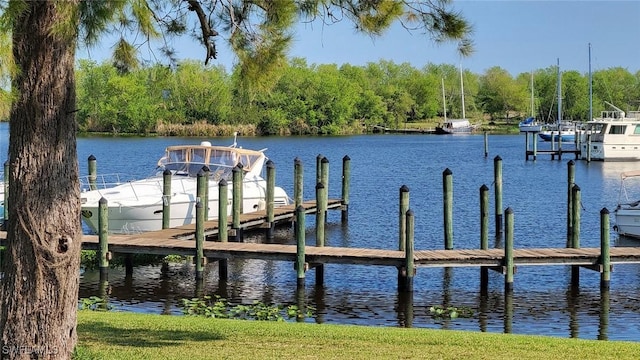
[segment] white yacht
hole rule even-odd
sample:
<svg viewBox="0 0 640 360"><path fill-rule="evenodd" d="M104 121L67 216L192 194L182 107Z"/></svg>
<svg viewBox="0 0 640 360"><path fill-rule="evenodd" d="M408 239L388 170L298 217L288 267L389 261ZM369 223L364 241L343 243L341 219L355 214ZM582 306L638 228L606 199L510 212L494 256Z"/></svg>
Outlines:
<svg viewBox="0 0 640 360"><path fill-rule="evenodd" d="M585 123L584 131L581 135L580 144L581 158L585 159L605 161L640 161L640 111L632 111L628 114L611 104L607 103L615 110L609 111L603 111L600 117Z"/></svg>
<svg viewBox="0 0 640 360"><path fill-rule="evenodd" d="M621 235L637 238L640 238L640 200L637 189L634 193L633 191L640 183L640 170L634 170L621 173L621 178L620 193L617 206L614 212L615 216L615 222L614 229Z"/></svg>
<svg viewBox="0 0 640 360"><path fill-rule="evenodd" d="M158 162L158 170L156 175L145 179L118 184L110 187L101 183L101 188L81 193L82 220L96 233L98 229L98 216L99 200L104 197L107 201L108 209L108 232L113 233L137 233L162 229L163 207L163 171L171 170L171 189L170 206L170 227L194 223L196 216L195 206L196 202L197 175L205 164L210 170L208 196L208 220L218 218L218 182L224 178L228 183L228 215L232 210L232 169L241 163L243 174L243 212L250 212L264 209L267 184L261 175L266 158L263 150L248 150L235 146L235 140L232 146L215 146L208 142L203 142L198 145L184 145L167 147L164 155ZM289 205L290 199L281 187L275 187L274 196L274 206Z"/></svg>

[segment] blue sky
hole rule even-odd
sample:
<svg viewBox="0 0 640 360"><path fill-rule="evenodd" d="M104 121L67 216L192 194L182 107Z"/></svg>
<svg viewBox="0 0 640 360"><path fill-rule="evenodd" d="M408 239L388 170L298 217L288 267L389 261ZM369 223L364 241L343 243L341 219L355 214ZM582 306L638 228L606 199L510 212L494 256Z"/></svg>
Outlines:
<svg viewBox="0 0 640 360"><path fill-rule="evenodd" d="M401 63L407 62L418 68L430 63L462 64L464 68L479 74L494 66L499 66L514 75L555 65L559 58L561 70L575 70L586 74L589 68L588 46L591 42L591 61L592 71L620 66L634 73L640 70L640 0L616 1L596 1L590 0L574 1L476 0L471 1L454 1L453 6L467 18L474 27L475 54L461 60L453 45L436 45L425 35L416 33L410 34L400 26L395 26L382 36L374 38L354 31L352 25L347 22L335 25L325 26L318 22L298 26L289 56L306 58L308 64L347 63L358 65L385 60ZM180 57L200 60L204 59L204 50L196 43L186 38L175 45ZM219 44L220 50L219 58L216 62L230 68L235 60L229 50ZM109 49L105 42L104 47L91 50L91 58L101 61L108 56ZM78 58L88 58L86 52L80 51Z"/></svg>

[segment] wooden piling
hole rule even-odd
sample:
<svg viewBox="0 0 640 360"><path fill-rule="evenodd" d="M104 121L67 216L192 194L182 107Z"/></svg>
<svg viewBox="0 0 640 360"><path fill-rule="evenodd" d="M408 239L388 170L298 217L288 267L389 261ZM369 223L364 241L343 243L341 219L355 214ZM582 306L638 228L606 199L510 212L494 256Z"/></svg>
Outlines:
<svg viewBox="0 0 640 360"><path fill-rule="evenodd" d="M218 240L221 242L228 242L228 206L229 202L228 197L228 184L225 179L221 179L218 184Z"/></svg>
<svg viewBox="0 0 640 360"><path fill-rule="evenodd" d="M513 292L514 270L515 270L513 254L514 246L514 215L513 211L510 207L505 210L505 246L504 244L505 256L504 262L505 270L505 292Z"/></svg>
<svg viewBox="0 0 640 360"><path fill-rule="evenodd" d="M513 297L513 292L509 291L510 292L505 292L504 297L504 311L503 318L504 334L511 334L513 327L514 304Z"/></svg>
<svg viewBox="0 0 640 360"><path fill-rule="evenodd" d="M96 190L97 188L97 161L95 156L91 154L88 158L88 171L89 175L88 176L89 186L90 190ZM5 170L5 174L7 174L6 169Z"/></svg>
<svg viewBox="0 0 640 360"><path fill-rule="evenodd" d="M502 160L499 155L494 158L494 194L495 217L495 221L496 237L499 238L502 233L502 224L503 220L502 205Z"/></svg>
<svg viewBox="0 0 640 360"><path fill-rule="evenodd" d="M316 247L325 247L325 235L326 213L325 199L326 195L326 186L321 182L316 185L316 201L317 205L316 210ZM315 265L316 281L316 285L320 285L324 283L324 265L320 264Z"/></svg>
<svg viewBox="0 0 640 360"><path fill-rule="evenodd" d="M538 140L537 133L532 133L533 151L533 159L534 161L537 160L537 144Z"/></svg>
<svg viewBox="0 0 640 360"><path fill-rule="evenodd" d="M573 198L572 189L575 184L575 162L571 159L567 164L567 170L568 174L567 179L567 238L567 247L570 247L570 243L573 235Z"/></svg>
<svg viewBox="0 0 640 360"><path fill-rule="evenodd" d="M444 225L444 247L447 251L453 249L453 226L452 222L453 216L453 188L452 171L447 167L443 172L443 203Z"/></svg>
<svg viewBox="0 0 640 360"><path fill-rule="evenodd" d="M241 189L243 185L242 182L242 168L239 166L235 166L232 170L232 228L234 232L234 237L236 242L242 241L242 230L240 226L240 215L242 212L242 198Z"/></svg>
<svg viewBox="0 0 640 360"><path fill-rule="evenodd" d="M410 197L409 188L405 185L401 185L399 192L399 234L398 251L405 251L406 235L406 213L409 209L409 201Z"/></svg>
<svg viewBox="0 0 640 360"><path fill-rule="evenodd" d="M530 133L528 132L524 132L525 138L525 161L528 161L529 159L529 150L530 146L529 145L529 141Z"/></svg>
<svg viewBox="0 0 640 360"><path fill-rule="evenodd" d="M204 177L203 180L204 184L202 185L203 189L203 193L202 198L204 214L204 221L208 221L209 219L209 188L210 174L210 170L208 166L204 165L202 168L202 172L204 173Z"/></svg>
<svg viewBox="0 0 640 360"><path fill-rule="evenodd" d="M484 183L480 188L480 249L487 250L489 243L488 239L489 225L489 189ZM486 293L488 286L488 267L483 266L480 270L480 276L481 292Z"/></svg>
<svg viewBox="0 0 640 360"><path fill-rule="evenodd" d="M203 246L204 238L204 223L206 220L205 213L207 208L204 202L205 198L204 189L208 177L205 171L201 170L197 176L197 194L196 211L195 252L196 280L199 280L203 278L204 262Z"/></svg>
<svg viewBox="0 0 640 360"><path fill-rule="evenodd" d="M304 286L305 280L306 263L305 258L305 210L303 206L298 206L296 209L296 242L297 246L296 255L296 260L297 282L298 286Z"/></svg>
<svg viewBox="0 0 640 360"><path fill-rule="evenodd" d="M166 169L163 172L163 197L162 220L162 229L166 229L170 228L170 209L172 192L171 185L171 181L172 175L170 170Z"/></svg>
<svg viewBox="0 0 640 360"><path fill-rule="evenodd" d="M488 145L488 132L485 131L483 135L484 137L484 156L485 158L488 157L489 148Z"/></svg>
<svg viewBox="0 0 640 360"><path fill-rule="evenodd" d="M266 196L266 210L267 220L266 239L273 239L274 235L275 226L274 217L274 207L275 177L276 173L275 164L269 159L266 164L267 183Z"/></svg>
<svg viewBox="0 0 640 360"><path fill-rule="evenodd" d="M406 214L406 219L407 223L406 228L405 261L405 273L404 292L413 292L413 287L415 271L414 256L414 232L415 226L414 215L413 211L409 209Z"/></svg>
<svg viewBox="0 0 640 360"><path fill-rule="evenodd" d="M108 201L103 197L99 200L98 217L98 238L100 251L99 252L99 263L100 279L105 281L108 277L109 262L111 255L108 250Z"/></svg>
<svg viewBox="0 0 640 360"><path fill-rule="evenodd" d="M329 162L328 158L324 157L321 160L321 171L322 175L321 180L325 190L324 189L322 201L326 204L328 202L329 180Z"/></svg>
<svg viewBox="0 0 640 360"><path fill-rule="evenodd" d="M601 296L600 301L599 322L598 333L597 340L608 340L610 311L610 293L609 289L601 289L600 294Z"/></svg>
<svg viewBox="0 0 640 360"><path fill-rule="evenodd" d="M601 290L609 290L610 286L611 260L610 262L610 235L609 231L610 219L610 214L608 208L603 208L600 212L600 229L601 251L601 277L600 286Z"/></svg>
<svg viewBox="0 0 640 360"><path fill-rule="evenodd" d="M297 156L294 160L294 203L296 208L302 204L303 200L303 164L301 160Z"/></svg>
<svg viewBox="0 0 640 360"><path fill-rule="evenodd" d="M587 162L591 162L591 133L588 133L587 136L586 156L586 158Z"/></svg>
<svg viewBox="0 0 640 360"><path fill-rule="evenodd" d="M347 223L348 221L349 200L350 182L350 157L346 155L343 157L342 180L342 192L341 223Z"/></svg>
<svg viewBox="0 0 640 360"><path fill-rule="evenodd" d="M228 225L227 227L228 219L228 185L226 179L221 179L218 184L218 240L221 242L228 242ZM225 259L218 260L219 274L219 280L227 280L228 276L228 261Z"/></svg>
<svg viewBox="0 0 640 360"><path fill-rule="evenodd" d="M572 227L571 248L577 249L580 248L580 217L581 197L581 193L580 188L577 184L572 187ZM577 287L579 284L579 275L580 267L576 265L572 265L571 280L572 286Z"/></svg>
<svg viewBox="0 0 640 360"><path fill-rule="evenodd" d="M322 154L318 154L316 158L316 184L320 182L322 182L322 171L321 162L324 157Z"/></svg>

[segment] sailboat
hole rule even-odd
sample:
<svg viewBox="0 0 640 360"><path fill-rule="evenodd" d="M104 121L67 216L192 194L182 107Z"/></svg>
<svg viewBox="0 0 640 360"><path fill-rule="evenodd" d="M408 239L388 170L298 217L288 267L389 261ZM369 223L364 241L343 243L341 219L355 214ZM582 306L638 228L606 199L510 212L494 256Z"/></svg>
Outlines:
<svg viewBox="0 0 640 360"><path fill-rule="evenodd" d="M540 132L542 129L542 124L540 124L536 121L535 116L534 94L533 79L533 70L531 73L530 87L531 89L531 116L519 123L519 132Z"/></svg>
<svg viewBox="0 0 640 360"><path fill-rule="evenodd" d="M547 126L545 130L541 131L538 135L542 140L547 141L575 142L575 134L576 132L575 125L569 121L562 121L562 96L561 75L559 62L558 58L557 73L557 90L558 112L557 123Z"/></svg>
<svg viewBox="0 0 640 360"><path fill-rule="evenodd" d="M447 119L446 112L446 103L444 87L444 80L442 79L443 102L444 106L444 119L443 123L436 127L435 134L468 134L474 132L477 126L471 124L465 115L464 94L464 85L463 80L462 65L460 68L461 95L462 115L462 119Z"/></svg>

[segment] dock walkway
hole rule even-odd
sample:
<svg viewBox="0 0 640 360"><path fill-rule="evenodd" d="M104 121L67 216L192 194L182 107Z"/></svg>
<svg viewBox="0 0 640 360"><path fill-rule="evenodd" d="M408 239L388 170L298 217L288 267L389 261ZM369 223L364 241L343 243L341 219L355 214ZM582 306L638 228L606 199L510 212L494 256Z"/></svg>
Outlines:
<svg viewBox="0 0 640 360"><path fill-rule="evenodd" d="M402 267L405 263L405 252L394 250L336 247L324 247L306 246L305 250L306 262L317 264L344 264L389 266ZM506 252L502 249L456 249L452 250L415 250L414 255L415 267L477 267L481 266L498 267L503 265ZM234 258L289 261L296 261L297 245L226 242L205 241L203 247L204 257L216 259L230 259ZM601 248L531 248L529 249L514 249L513 257L514 265L564 265L595 266L600 262ZM162 255L194 255L195 242L176 238L153 238L146 233L139 235L113 235L109 237L109 250L116 253L138 253ZM615 247L610 249L611 263L640 263L640 247ZM98 250L98 236L83 236L83 248Z"/></svg>

